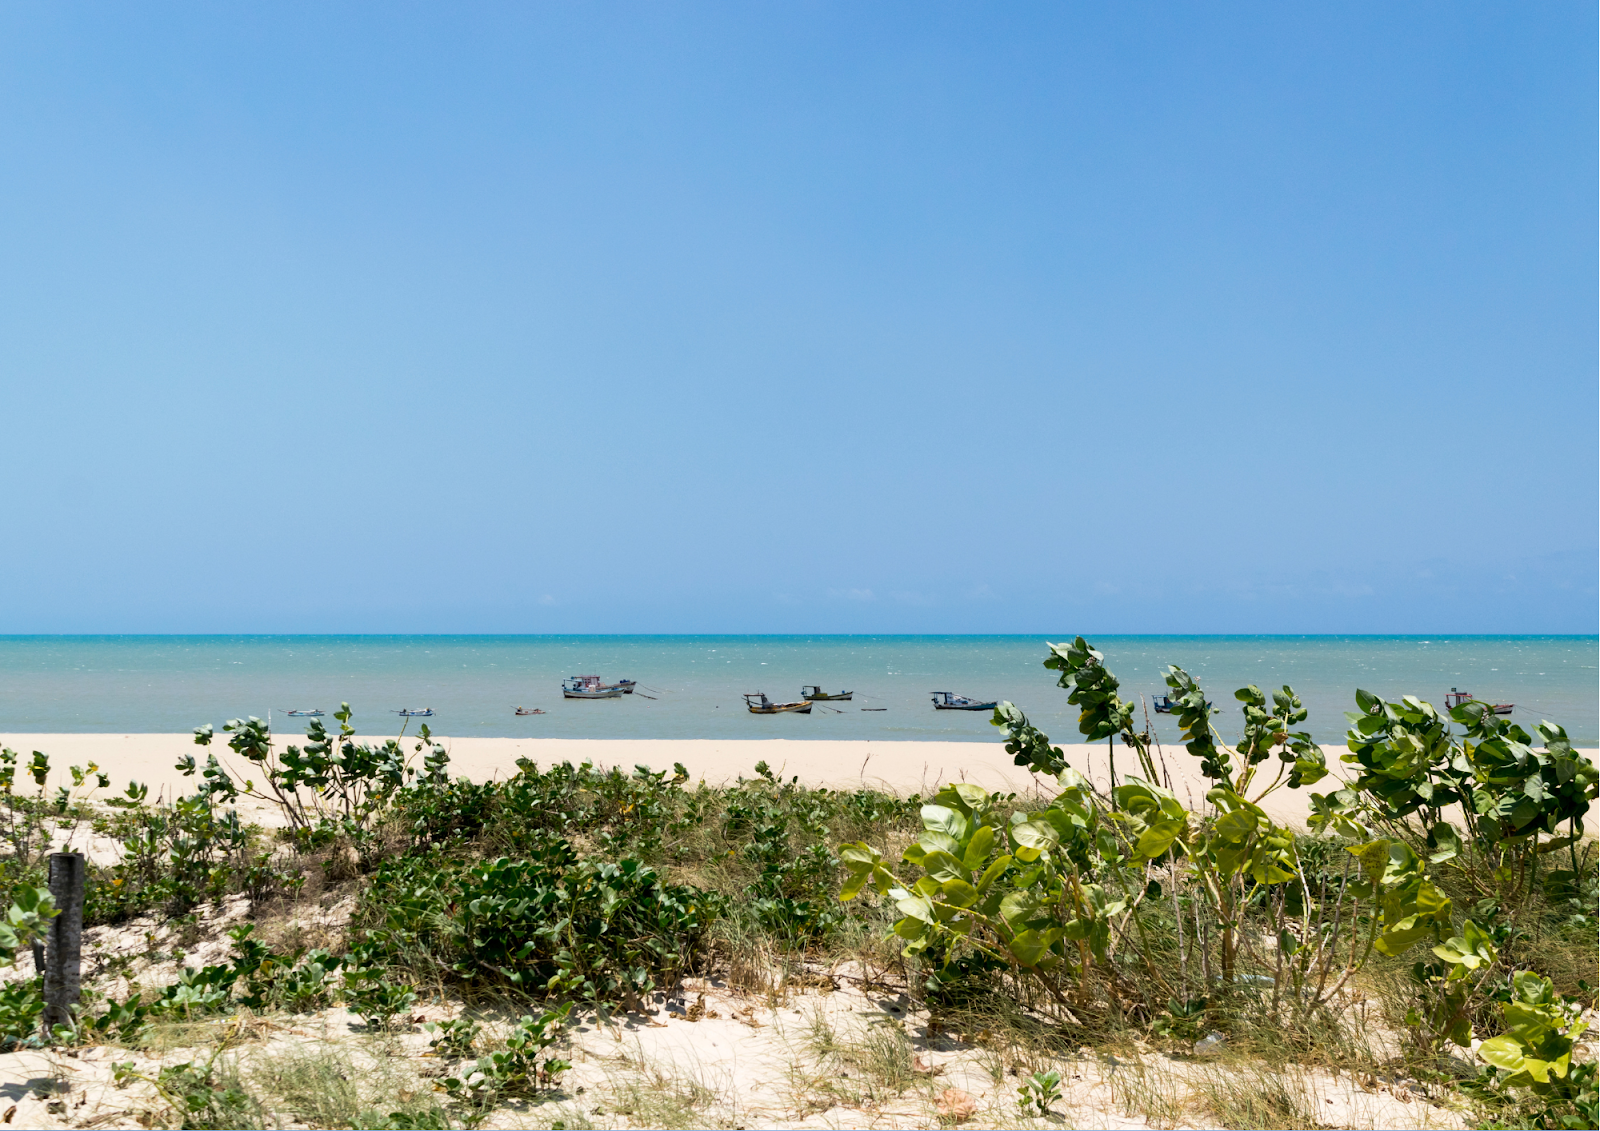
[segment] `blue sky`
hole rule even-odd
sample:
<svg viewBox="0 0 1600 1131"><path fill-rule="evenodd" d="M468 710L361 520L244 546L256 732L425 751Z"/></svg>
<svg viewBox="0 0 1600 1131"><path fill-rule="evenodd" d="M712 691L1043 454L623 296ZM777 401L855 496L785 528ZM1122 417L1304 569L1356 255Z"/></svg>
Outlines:
<svg viewBox="0 0 1600 1131"><path fill-rule="evenodd" d="M0 459L0 632L413 631L571 632L1585 632L1596 629L1596 17L1593 5L996 3L342 4L0 4Z"/></svg>

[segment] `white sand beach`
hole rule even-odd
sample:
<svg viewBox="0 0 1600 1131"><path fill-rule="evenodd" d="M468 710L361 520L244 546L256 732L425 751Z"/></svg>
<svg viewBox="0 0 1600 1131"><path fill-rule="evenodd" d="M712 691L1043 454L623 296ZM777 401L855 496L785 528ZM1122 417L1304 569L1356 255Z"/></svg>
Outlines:
<svg viewBox="0 0 1600 1131"><path fill-rule="evenodd" d="M451 753L451 771L478 781L514 775L519 757L545 767L565 761L628 769L640 764L663 771L680 762L694 779L719 784L754 775L754 765L763 760L781 777L797 776L804 784L850 789L866 786L903 794L927 794L949 781L966 781L1004 792L1051 791L1055 782L1012 765L1000 742L875 741L869 740L638 740L451 737L434 735ZM25 754L39 749L52 757L51 785L70 785L68 766L96 763L119 792L130 779L149 785L151 797L192 791L195 783L177 771L174 764L185 754L205 755L190 734L57 734L0 734L0 743ZM1166 749L1160 762L1179 798L1198 809L1208 786L1195 760L1180 747ZM1106 745L1061 745L1071 765L1103 787L1110 779ZM1262 805L1277 820L1296 824L1304 820L1308 790L1278 789ZM1345 767L1338 760L1345 747L1325 746L1332 774L1314 787L1315 792L1329 792ZM220 733L210 749L234 768L238 777L248 777L249 765L229 752ZM1132 752L1117 746L1115 767L1120 778L1138 771ZM266 824L276 815L265 806L241 806ZM1600 814L1592 809L1584 824L1590 835L1600 834ZM1600 750L1587 749L1585 755L1600 761Z"/></svg>

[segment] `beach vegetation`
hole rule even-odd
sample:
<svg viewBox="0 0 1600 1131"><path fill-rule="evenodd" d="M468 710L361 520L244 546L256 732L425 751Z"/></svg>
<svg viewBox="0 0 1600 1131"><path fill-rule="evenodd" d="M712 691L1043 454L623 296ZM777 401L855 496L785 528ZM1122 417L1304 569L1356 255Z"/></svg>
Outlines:
<svg viewBox="0 0 1600 1131"><path fill-rule="evenodd" d="M1447 1046L1468 1050L1478 1038L1490 1088L1559 1096L1558 1108L1584 1120L1591 1093L1567 1068L1592 991L1580 980L1577 1002L1557 993L1530 938L1572 919L1586 926L1589 906L1574 895L1593 868L1592 844L1580 853L1581 820L1596 796L1596 767L1573 750L1562 727L1542 722L1534 737L1472 701L1443 714L1413 696L1392 704L1358 690L1345 761L1358 768L1348 786L1309 797L1310 837L1272 821L1259 802L1274 790L1307 788L1327 776L1326 754L1302 729L1307 712L1289 685L1269 698L1253 685L1234 693L1244 712L1239 743L1224 744L1204 691L1189 674L1171 667L1166 677L1190 755L1213 785L1200 812L1190 811L1173 793L1160 749L1094 648L1081 639L1052 647L1045 661L1081 712L1079 728L1086 741L1121 741L1134 763L1119 781L1113 755L1109 788L1096 788L1011 702L998 705L993 718L1017 764L1055 776L1060 792L1033 809L961 782L947 786L921 808L922 834L892 863L867 841L843 844L843 901L874 891L894 905L904 956L927 970L926 992L949 1006L995 991L1018 997L1067 1031L1085 1034L1132 1027L1190 1048L1256 1026L1313 1055L1361 996L1352 992L1369 961L1411 964L1402 1023L1422 1062L1436 1072L1448 1063ZM1552 925L1552 911L1563 902L1573 909Z"/></svg>
<svg viewBox="0 0 1600 1131"><path fill-rule="evenodd" d="M194 731L204 755L180 760L193 792L164 800L136 782L114 797L97 767L72 770L73 788L48 791L49 756L0 754L0 867L11 901L0 927L0 965L17 966L55 914L43 875L48 852L105 837L119 849L91 861L85 921L108 928L154 912L175 928L170 956L147 935L146 960L175 964L157 985L128 980L128 957L107 966L121 990L88 989L73 1025L42 1033L42 979L11 976L0 985L0 1048L109 1044L158 1057L169 1047L211 1052L121 1069L118 1081L152 1096L151 1124L432 1127L480 1125L507 1103L551 1103L570 1127L594 1115L564 1089L574 1025L643 1012L713 979L774 1009L795 993L831 991L842 963L861 987L931 1011L929 1033L956 1034L977 1048L1017 1118L1054 1119L1084 1046L1125 1060L1111 1079L1117 1102L1168 1123L1199 1117L1223 1126L1319 1126L1300 1075L1316 1066L1353 1073L1401 1063L1419 1088L1456 1089L1485 1125L1593 1126L1597 1073L1582 1041L1595 1000L1596 852L1581 823L1596 794L1596 769L1552 722L1527 731L1470 701L1442 713L1421 700L1354 693L1343 780L1335 780L1293 687L1238 689L1238 740L1229 744L1200 682L1176 667L1165 675L1184 748L1164 750L1091 644L1052 644L1044 662L1079 713L1082 740L1108 743L1110 781L1091 781L1011 702L994 711L1006 755L1055 785L1026 796L950 782L927 797L808 787L765 764L721 787L693 781L687 770L520 762L510 778L480 783L450 775L448 754L429 732L363 741L348 705L286 747L259 718ZM934 1087L897 1006L850 1036L817 1017L809 1041L817 1103L887 1103ZM255 1018L348 1009L381 1064L428 1004L466 1011L426 1026L431 1076L351 1068L337 1049L239 1060ZM714 1094L669 1072L612 1086L602 1103L634 1122L693 1123ZM203 963L183 953L202 939L202 916L228 902L242 908ZM1184 1084L1155 1080L1138 1058L1153 1047L1205 1069ZM347 910L323 933L278 930L276 919L335 904ZM1203 805L1179 800L1170 759L1188 758L1208 784ZM1262 802L1283 790L1305 796L1305 828L1274 820ZM277 808L279 828L252 827L237 810L243 796ZM684 1018L709 1017L702 997Z"/></svg>

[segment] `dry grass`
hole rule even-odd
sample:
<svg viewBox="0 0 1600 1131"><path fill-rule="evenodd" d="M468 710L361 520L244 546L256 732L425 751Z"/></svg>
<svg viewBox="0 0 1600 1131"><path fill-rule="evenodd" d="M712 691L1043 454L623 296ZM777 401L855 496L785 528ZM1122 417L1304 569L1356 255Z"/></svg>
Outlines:
<svg viewBox="0 0 1600 1131"><path fill-rule="evenodd" d="M639 1128L686 1129L732 1126L728 1118L733 1114L731 1098L723 1094L725 1090L711 1086L698 1074L686 1073L675 1068L669 1069L640 1060L621 1058L617 1068L612 1071L604 1088L603 1115L619 1114L626 1116L630 1127Z"/></svg>
<svg viewBox="0 0 1600 1131"><path fill-rule="evenodd" d="M1271 1070L1253 1062L1237 1062L1224 1066L1209 1067L1190 1081L1190 1101L1197 1113L1211 1126L1229 1129L1273 1128L1282 1131L1319 1131L1324 1128L1302 1075L1296 1072Z"/></svg>
<svg viewBox="0 0 1600 1131"><path fill-rule="evenodd" d="M389 1112L438 1109L432 1086L389 1057L361 1057L359 1066L349 1053L319 1043L253 1061L249 1080L276 1114L292 1116L295 1121L312 1127L366 1127L387 1124Z"/></svg>

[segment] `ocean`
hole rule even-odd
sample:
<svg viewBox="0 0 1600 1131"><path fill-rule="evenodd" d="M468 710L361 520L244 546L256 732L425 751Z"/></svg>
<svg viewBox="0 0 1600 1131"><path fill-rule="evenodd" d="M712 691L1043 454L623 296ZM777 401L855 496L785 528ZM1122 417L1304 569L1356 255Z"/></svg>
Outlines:
<svg viewBox="0 0 1600 1131"><path fill-rule="evenodd" d="M271 719L277 732L301 730L285 710L351 703L361 735L397 734L401 707L433 707L429 726L441 735L588 738L750 738L920 740L994 740L988 712L934 711L931 691L1013 701L1058 742L1077 742L1076 713L1043 665L1044 636L474 636L0 636L0 735L45 732L162 733L251 714ZM1175 663L1197 676L1222 712L1217 727L1230 739L1240 728L1234 690L1252 682L1269 691L1289 682L1311 710L1307 726L1320 742L1340 743L1357 686L1392 699L1410 693L1440 705L1452 686L1516 706L1513 718L1529 729L1542 718L1560 722L1579 745L1600 746L1600 638L1593 636L1105 636L1093 638L1128 699L1162 694L1165 665ZM753 716L746 711L740 693L762 691L775 700L793 700L810 683L856 692L854 701L820 705L809 715ZM641 691L618 700L567 701L559 693L563 677L590 673L638 680ZM1165 743L1179 737L1172 718L1150 714ZM517 706L544 708L545 715L516 717Z"/></svg>

